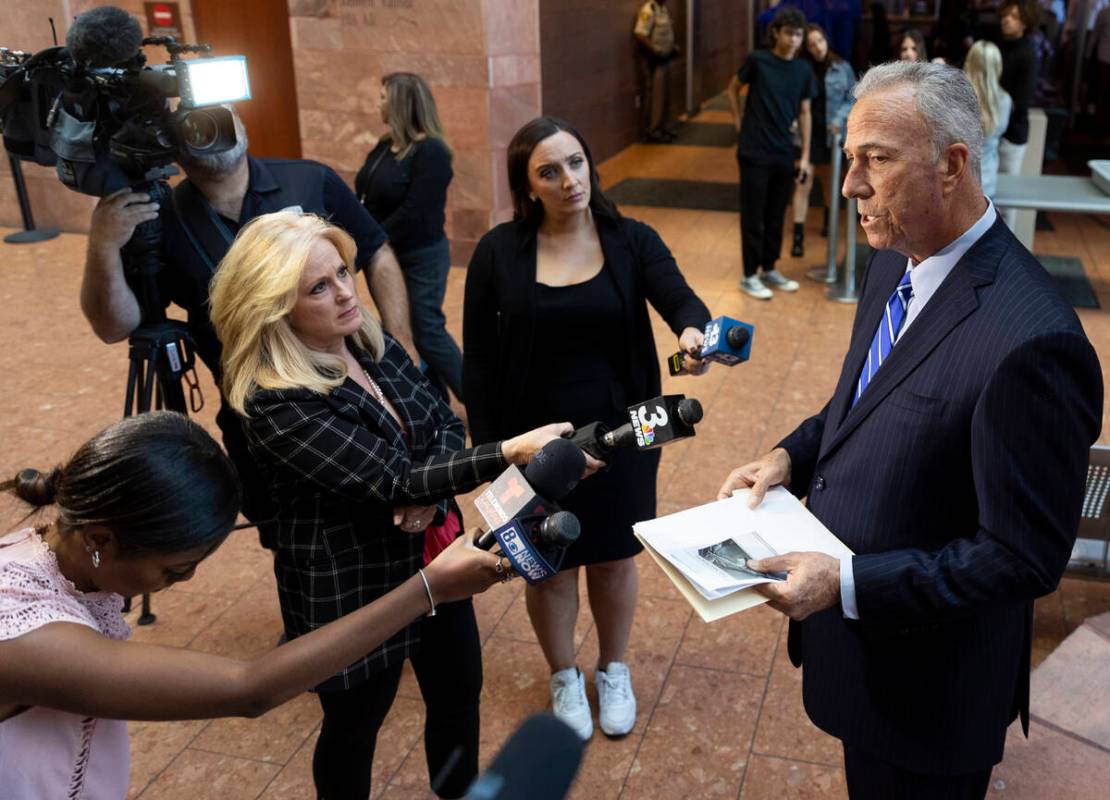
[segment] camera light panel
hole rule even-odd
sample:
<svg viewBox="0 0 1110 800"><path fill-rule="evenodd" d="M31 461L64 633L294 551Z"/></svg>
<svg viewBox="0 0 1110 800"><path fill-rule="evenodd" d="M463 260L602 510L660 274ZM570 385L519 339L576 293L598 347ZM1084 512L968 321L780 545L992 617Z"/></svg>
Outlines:
<svg viewBox="0 0 1110 800"><path fill-rule="evenodd" d="M228 56L223 57L190 59L177 62L180 97L183 105L193 107L236 102L251 99L245 56Z"/></svg>

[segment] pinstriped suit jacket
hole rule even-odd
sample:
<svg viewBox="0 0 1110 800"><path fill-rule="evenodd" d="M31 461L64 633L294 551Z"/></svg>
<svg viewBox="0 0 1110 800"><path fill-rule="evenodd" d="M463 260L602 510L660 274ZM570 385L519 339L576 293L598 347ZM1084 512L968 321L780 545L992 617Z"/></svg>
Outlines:
<svg viewBox="0 0 1110 800"><path fill-rule="evenodd" d="M1006 726L1020 713L1027 727L1032 600L1055 589L1074 543L1084 490L1088 449L1101 428L1103 394L1100 364L1076 316L1040 265L999 219L960 261L892 351L854 408L850 404L856 381L885 304L904 272L906 257L890 251L874 255L862 290L850 346L835 393L827 405L782 442L792 461L791 488L824 524L851 548L860 620L845 620L838 605L790 627L790 654L796 665L804 664L804 700L808 715L822 729L863 750L909 770L931 774L956 774L984 769L1001 760Z"/></svg>
<svg viewBox="0 0 1110 800"><path fill-rule="evenodd" d="M442 522L450 498L497 476L507 466L497 442L463 450L464 426L437 394L397 342L386 334L386 349L379 363L356 351L358 359L397 409L409 438L389 413L350 378L326 396L303 389L258 391L249 398L244 423L250 449L267 481L278 511L275 569L284 624L290 637L308 632L368 604L411 577L421 565L425 538L394 527L391 510L398 505L439 503L437 522ZM375 672L407 657L418 644L418 626L413 624L318 688L325 690L349 688L363 682Z"/></svg>

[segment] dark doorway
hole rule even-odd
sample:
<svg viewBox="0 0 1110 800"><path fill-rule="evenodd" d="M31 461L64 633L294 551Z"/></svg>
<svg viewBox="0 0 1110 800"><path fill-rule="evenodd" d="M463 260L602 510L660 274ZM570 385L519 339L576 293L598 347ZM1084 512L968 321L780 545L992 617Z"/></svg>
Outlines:
<svg viewBox="0 0 1110 800"><path fill-rule="evenodd" d="M221 0L192 0L192 8L198 41L211 44L215 55L243 54L247 57L252 99L236 106L248 132L250 154L260 157L301 158L301 147L287 0L238 0L232 3Z"/></svg>

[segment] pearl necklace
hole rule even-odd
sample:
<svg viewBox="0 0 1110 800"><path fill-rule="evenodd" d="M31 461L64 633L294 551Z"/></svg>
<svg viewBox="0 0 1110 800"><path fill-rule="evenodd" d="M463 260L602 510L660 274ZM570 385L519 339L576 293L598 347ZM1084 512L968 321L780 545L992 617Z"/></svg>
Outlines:
<svg viewBox="0 0 1110 800"><path fill-rule="evenodd" d="M361 368L364 375L370 387L372 393L379 403L384 407L386 406L386 399L383 392L376 382L371 377L365 368Z"/></svg>

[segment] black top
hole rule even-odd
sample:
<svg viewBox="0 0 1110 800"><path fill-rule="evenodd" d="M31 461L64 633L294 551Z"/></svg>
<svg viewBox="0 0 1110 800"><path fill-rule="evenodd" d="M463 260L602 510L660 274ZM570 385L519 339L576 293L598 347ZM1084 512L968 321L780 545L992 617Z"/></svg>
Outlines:
<svg viewBox="0 0 1110 800"><path fill-rule="evenodd" d="M368 155L355 180L355 191L365 208L384 228L394 249L402 252L428 245L444 237L445 207L448 186L453 176L450 151L440 139L430 138L415 142L402 160L389 150L391 139L384 136Z"/></svg>
<svg viewBox="0 0 1110 800"><path fill-rule="evenodd" d="M520 432L559 419L565 419L578 427L598 420L612 426L626 421L626 406L638 397L623 403L623 389L619 393L621 402L614 403L610 385L620 385L620 354L617 343L621 340L621 298L608 270L604 267L597 275L587 281L567 286L553 287L537 283L535 326L532 351L532 361L543 369L529 370L524 392L526 410L521 417Z"/></svg>
<svg viewBox="0 0 1110 800"><path fill-rule="evenodd" d="M804 59L796 58L788 60L779 57L769 50L755 50L737 73L739 80L750 87L745 106L739 139L738 154L742 160L762 164L775 164L794 161L794 147L790 129L792 123L798 117L801 101L817 96L818 86L812 68Z"/></svg>
<svg viewBox="0 0 1110 800"><path fill-rule="evenodd" d="M1028 111L1032 102L1038 78L1038 61L1031 37L1024 36L1016 40L1003 40L999 42L1003 63L1000 85L1012 96L1013 104L1009 125L1002 137L1016 145L1027 144L1029 130Z"/></svg>
<svg viewBox="0 0 1110 800"><path fill-rule="evenodd" d="M208 287L216 266L242 226L257 216L294 207L326 217L353 237L357 246L356 267L363 269L386 239L385 233L360 205L352 192L332 169L316 162L301 160L255 159L248 156L249 182L238 222L217 215L200 193L194 190L195 204L182 204L181 211L192 234L187 233L170 204L163 204L160 214L164 228L164 253L167 265L159 280L160 297L166 306L173 303L187 312L189 329L194 339L197 355L219 379L221 347L209 320ZM223 252L208 255L202 243L211 238L223 243ZM213 232L214 237L203 237L202 226Z"/></svg>
<svg viewBox="0 0 1110 800"><path fill-rule="evenodd" d="M547 371L547 366L534 360L539 286L536 281L536 232L534 226L509 221L494 228L480 240L468 266L464 306L464 391L472 440L477 443L503 438L506 430L518 430L522 422L524 393L531 369ZM710 318L708 309L687 284L668 248L650 226L627 218L617 219L594 215L605 263L622 303L614 341L594 343L594 349L612 346L620 356L616 366L629 404L660 394L660 367L647 306L650 302L677 336L687 327L703 328Z"/></svg>

